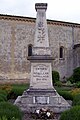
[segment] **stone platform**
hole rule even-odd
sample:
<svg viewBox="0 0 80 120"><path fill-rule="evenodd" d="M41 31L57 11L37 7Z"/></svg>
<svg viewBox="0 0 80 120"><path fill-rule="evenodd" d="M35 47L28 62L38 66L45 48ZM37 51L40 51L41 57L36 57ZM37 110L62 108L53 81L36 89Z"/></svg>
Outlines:
<svg viewBox="0 0 80 120"><path fill-rule="evenodd" d="M57 93L55 89L29 89L25 91L24 92L22 96L18 96L18 97L15 102L14 104L15 104L24 112L35 112L35 110L45 108L45 109L49 109L55 113L59 113L58 114L70 108L71 107L67 101L61 96Z"/></svg>

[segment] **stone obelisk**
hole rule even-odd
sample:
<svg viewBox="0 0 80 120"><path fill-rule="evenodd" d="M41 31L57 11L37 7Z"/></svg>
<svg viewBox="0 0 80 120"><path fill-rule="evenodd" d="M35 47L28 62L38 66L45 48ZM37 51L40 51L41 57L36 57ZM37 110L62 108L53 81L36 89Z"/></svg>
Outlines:
<svg viewBox="0 0 80 120"><path fill-rule="evenodd" d="M37 109L45 108L49 108L51 110L56 113L60 113L65 110L70 108L70 106L64 98L57 93L52 84L52 71L51 64L53 59L51 55L51 51L49 46L48 33L46 17L46 13L47 5L46 3L36 3L35 6L35 8L37 12L36 24L35 33L34 44L32 50L32 55L28 57L28 61L29 59L31 63L31 71L30 86L28 90L24 91L23 95L18 97L16 101L15 102L16 105L19 106L22 111L29 112L33 112Z"/></svg>
<svg viewBox="0 0 80 120"><path fill-rule="evenodd" d="M46 4L42 3L37 4L39 3L35 4L35 8L37 12L36 23L35 34L34 43L32 51L32 56L28 57L28 60L32 61L31 62L31 74L30 87L37 89L49 89L53 88L52 81L52 74L51 76L52 72L51 73L52 69L51 66L52 58L51 53L49 45L48 34L47 23L46 18L46 14L47 4L45 3Z"/></svg>

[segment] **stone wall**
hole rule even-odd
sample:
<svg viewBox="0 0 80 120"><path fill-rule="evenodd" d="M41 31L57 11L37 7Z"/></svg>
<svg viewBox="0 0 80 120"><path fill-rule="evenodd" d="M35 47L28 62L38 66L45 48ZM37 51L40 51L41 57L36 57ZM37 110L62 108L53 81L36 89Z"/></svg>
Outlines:
<svg viewBox="0 0 80 120"><path fill-rule="evenodd" d="M0 16L0 79L2 80L7 79L25 79L30 78L30 63L27 59L28 53L28 45L31 44L33 45L35 30L35 19L31 18L27 18L14 16L8 16L2 15L4 16ZM73 48L75 44L80 44L80 26L79 24L75 24L63 22L53 21L48 20L48 32L49 40L52 52L54 59L52 64L53 70L55 70L59 71L61 79L65 77L63 76L67 77L71 75L73 71L73 70L76 66L80 66L80 59L79 62L77 65L76 60L74 60L74 54L75 48L74 50ZM62 46L64 50L63 58L60 58L60 47ZM76 49L78 52L79 50ZM74 64L75 62L75 66ZM76 55L76 52L75 53ZM79 54L78 55L79 57Z"/></svg>
<svg viewBox="0 0 80 120"><path fill-rule="evenodd" d="M30 76L28 74L30 71L30 65L29 61L27 61L28 50L27 46L29 45L27 44L33 44L34 36L33 38L34 34L34 23L32 23L16 21L0 20L0 75L1 79L25 79Z"/></svg>

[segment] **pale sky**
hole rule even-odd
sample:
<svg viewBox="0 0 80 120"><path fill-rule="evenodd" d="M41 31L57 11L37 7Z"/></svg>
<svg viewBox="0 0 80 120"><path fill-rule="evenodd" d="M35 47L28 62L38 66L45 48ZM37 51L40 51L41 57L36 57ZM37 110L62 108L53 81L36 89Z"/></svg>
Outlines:
<svg viewBox="0 0 80 120"><path fill-rule="evenodd" d="M14 15L18 16L33 17L35 18L36 16L35 3L48 3L48 5L46 13L47 19L62 21L68 22L79 23L80 23L80 0L0 0L0 14Z"/></svg>

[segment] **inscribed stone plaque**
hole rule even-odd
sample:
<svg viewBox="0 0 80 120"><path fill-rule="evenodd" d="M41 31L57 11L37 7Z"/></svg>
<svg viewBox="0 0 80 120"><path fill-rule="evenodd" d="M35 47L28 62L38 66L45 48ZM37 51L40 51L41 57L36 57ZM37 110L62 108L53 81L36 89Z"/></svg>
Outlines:
<svg viewBox="0 0 80 120"><path fill-rule="evenodd" d="M50 69L49 71L49 66L40 64L40 65L33 66L33 78L36 79L37 83L39 81L43 82L48 81L49 77L49 73Z"/></svg>
<svg viewBox="0 0 80 120"><path fill-rule="evenodd" d="M32 63L31 66L31 71L32 69L31 74L32 72L31 77L31 86L33 86L33 88L44 88L42 89L46 88L44 89L51 88L52 88L52 81L51 68L51 63Z"/></svg>
<svg viewBox="0 0 80 120"><path fill-rule="evenodd" d="M36 96L33 98L34 100L33 99L34 103L41 104L49 104L49 97L43 96Z"/></svg>

